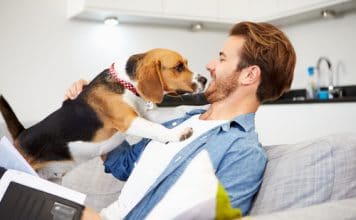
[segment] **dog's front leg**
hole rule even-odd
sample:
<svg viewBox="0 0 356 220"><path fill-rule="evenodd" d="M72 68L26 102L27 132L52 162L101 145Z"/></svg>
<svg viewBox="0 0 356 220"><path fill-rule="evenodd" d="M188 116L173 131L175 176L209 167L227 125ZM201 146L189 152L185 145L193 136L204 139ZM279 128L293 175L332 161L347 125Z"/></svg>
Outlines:
<svg viewBox="0 0 356 220"><path fill-rule="evenodd" d="M150 121L140 117L136 117L132 122L129 127L125 132L125 134L143 137L158 141L163 143L172 142L182 141L188 138L192 135L193 131L192 128L186 128L176 131L178 130L173 129L169 129L160 124L156 123Z"/></svg>
<svg viewBox="0 0 356 220"><path fill-rule="evenodd" d="M68 143L69 149L73 158L78 164L89 159L93 158L97 156L100 156L109 152L118 146L124 141L126 136L121 133L117 132L112 136L108 139L100 142L88 142L80 141L70 142Z"/></svg>

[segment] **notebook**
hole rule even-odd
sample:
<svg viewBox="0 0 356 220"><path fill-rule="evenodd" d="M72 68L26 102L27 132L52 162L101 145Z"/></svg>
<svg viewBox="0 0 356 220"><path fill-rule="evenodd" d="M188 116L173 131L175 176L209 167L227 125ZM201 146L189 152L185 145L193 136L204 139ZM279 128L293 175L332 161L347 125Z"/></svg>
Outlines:
<svg viewBox="0 0 356 220"><path fill-rule="evenodd" d="M1 219L6 220L48 220L52 219L57 220L80 220L81 214L85 206L82 205L55 195L14 182L11 182L8 187L0 203L0 213Z"/></svg>

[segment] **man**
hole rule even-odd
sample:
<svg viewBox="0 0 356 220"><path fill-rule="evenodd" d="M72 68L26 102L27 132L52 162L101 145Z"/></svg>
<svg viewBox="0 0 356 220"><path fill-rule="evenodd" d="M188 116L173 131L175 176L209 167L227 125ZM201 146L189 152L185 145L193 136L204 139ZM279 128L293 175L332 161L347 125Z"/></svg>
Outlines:
<svg viewBox="0 0 356 220"><path fill-rule="evenodd" d="M145 139L130 147L127 142L108 154L104 163L106 172L110 172L119 179L127 181L118 200L100 213L101 217L105 219L141 219L145 218L179 177L191 159L202 149L207 150L215 170L215 174L229 195L232 207L240 209L245 216L250 210L253 198L260 186L267 158L258 141L254 123L255 113L262 102L277 98L291 86L296 59L295 51L287 37L278 29L270 24L264 23L241 22L235 25L230 31L230 35L224 44L218 58L210 62L206 67L210 73L212 79L205 93L206 98L211 104L206 111L193 111L187 114L182 118L164 124L168 127L188 126L193 127L194 133L198 133L180 144L185 146L165 145ZM80 91L85 82L81 81L74 85L67 93L67 97L74 98ZM82 219L100 219L99 215L87 208L83 215Z"/></svg>

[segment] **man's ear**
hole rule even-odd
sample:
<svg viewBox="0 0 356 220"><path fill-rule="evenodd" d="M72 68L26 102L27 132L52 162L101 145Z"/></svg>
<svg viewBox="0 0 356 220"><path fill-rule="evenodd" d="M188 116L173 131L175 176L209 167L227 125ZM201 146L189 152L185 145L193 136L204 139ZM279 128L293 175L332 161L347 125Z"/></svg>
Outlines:
<svg viewBox="0 0 356 220"><path fill-rule="evenodd" d="M137 71L138 77L138 83L137 87L140 94L141 95L142 95L144 99L151 101L155 103L159 103L163 100L164 92L163 87L163 83L161 77L161 65L160 61L152 61L150 63L140 67Z"/></svg>
<svg viewBox="0 0 356 220"><path fill-rule="evenodd" d="M260 80L261 71L260 67L256 65L252 65L242 70L241 74L241 78L240 78L242 86L243 85L251 85L257 82L257 84Z"/></svg>

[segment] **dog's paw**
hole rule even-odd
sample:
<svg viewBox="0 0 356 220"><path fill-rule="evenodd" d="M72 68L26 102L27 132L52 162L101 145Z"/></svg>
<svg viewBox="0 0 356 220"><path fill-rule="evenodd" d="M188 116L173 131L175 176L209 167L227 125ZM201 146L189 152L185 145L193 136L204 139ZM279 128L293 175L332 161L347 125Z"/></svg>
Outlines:
<svg viewBox="0 0 356 220"><path fill-rule="evenodd" d="M183 141L187 139L192 136L193 132L193 129L189 127L189 128L184 129L180 136L179 141Z"/></svg>

